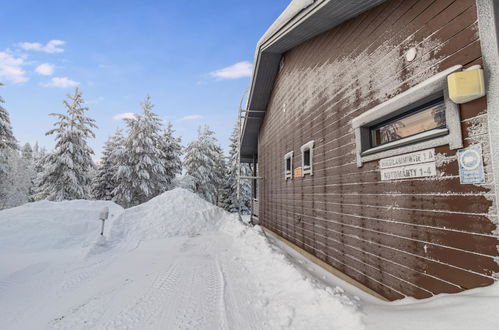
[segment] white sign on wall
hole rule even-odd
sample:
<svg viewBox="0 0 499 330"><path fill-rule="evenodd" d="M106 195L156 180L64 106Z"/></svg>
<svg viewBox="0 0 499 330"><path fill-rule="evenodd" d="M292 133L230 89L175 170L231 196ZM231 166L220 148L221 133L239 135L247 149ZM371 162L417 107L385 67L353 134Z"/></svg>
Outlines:
<svg viewBox="0 0 499 330"><path fill-rule="evenodd" d="M379 164L381 175L381 180L383 181L411 178L428 177L437 176L435 157L435 149L429 149L425 150L398 156L397 156L379 160Z"/></svg>
<svg viewBox="0 0 499 330"><path fill-rule="evenodd" d="M464 184L485 183L485 175L484 171L482 149L480 145L476 145L467 148L458 150L457 154L458 158L460 178L460 183Z"/></svg>
<svg viewBox="0 0 499 330"><path fill-rule="evenodd" d="M429 149L420 151L398 156L382 159L379 161L379 165L380 169L409 165L435 161L435 149Z"/></svg>
<svg viewBox="0 0 499 330"><path fill-rule="evenodd" d="M408 178L414 178L435 176L437 175L435 162L429 162L431 163L418 164L381 170L381 177L382 181L391 180L403 179Z"/></svg>

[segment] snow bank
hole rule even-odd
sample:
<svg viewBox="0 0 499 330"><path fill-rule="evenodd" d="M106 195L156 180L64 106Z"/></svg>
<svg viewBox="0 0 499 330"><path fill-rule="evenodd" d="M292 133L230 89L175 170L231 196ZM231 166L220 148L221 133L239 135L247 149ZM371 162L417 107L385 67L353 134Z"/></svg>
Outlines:
<svg viewBox="0 0 499 330"><path fill-rule="evenodd" d="M401 330L406 329L410 330L417 329L433 330L470 329L499 329L499 318L497 314L497 306L499 306L499 283L487 287L470 290L457 294L441 294L434 297L422 300L407 298L393 302L381 304L365 304L364 309L366 313L365 320L369 330Z"/></svg>
<svg viewBox="0 0 499 330"><path fill-rule="evenodd" d="M286 257L282 250L271 244L259 226L249 227L243 225L234 219L234 221L225 221L221 227L222 231L234 237L234 243L231 249L231 254L237 256L233 262L239 262L242 269L246 269L256 283L262 296L255 304L265 310L268 317L268 329L349 329L362 330L364 326L358 302L349 298L340 287L322 289L316 280L303 275L294 263Z"/></svg>
<svg viewBox="0 0 499 330"><path fill-rule="evenodd" d="M100 211L105 207L109 207L110 211L107 226L109 227L116 216L124 212L121 207L112 202L104 201L95 201L76 200L60 202L41 201L27 204L18 207L0 211L0 253L25 252L39 252L47 250L87 247L98 238L101 226L98 216Z"/></svg>
<svg viewBox="0 0 499 330"><path fill-rule="evenodd" d="M122 242L132 245L138 245L141 241L157 239L176 236L192 236L200 234L204 232L217 230L223 218L230 214L226 211L206 201L190 191L180 188L176 188L160 195L141 205L128 209L115 221L111 231L110 241L114 244Z"/></svg>

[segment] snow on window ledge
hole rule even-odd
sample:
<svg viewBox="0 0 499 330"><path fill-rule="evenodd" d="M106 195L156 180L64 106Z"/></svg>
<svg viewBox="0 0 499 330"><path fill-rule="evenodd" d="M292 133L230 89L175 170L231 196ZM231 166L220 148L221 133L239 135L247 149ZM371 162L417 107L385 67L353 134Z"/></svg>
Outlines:
<svg viewBox="0 0 499 330"><path fill-rule="evenodd" d="M457 149L462 147L461 123L460 121L459 106L451 101L448 96L447 81L447 76L452 73L462 69L463 65L457 65L439 73L417 85L383 103L380 104L360 115L352 120L352 126L354 130L356 144L357 166L361 168L363 163L370 161L439 146L444 145L449 145L450 149ZM369 128L376 124L407 111L412 107L425 103L439 95L444 97L446 123L448 128L434 130L422 133L373 148L370 144Z"/></svg>

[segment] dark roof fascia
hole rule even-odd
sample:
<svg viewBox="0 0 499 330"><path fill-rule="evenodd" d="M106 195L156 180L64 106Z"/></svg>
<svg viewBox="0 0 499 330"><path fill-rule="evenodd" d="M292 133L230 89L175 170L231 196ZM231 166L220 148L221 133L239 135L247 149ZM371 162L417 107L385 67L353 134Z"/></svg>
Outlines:
<svg viewBox="0 0 499 330"><path fill-rule="evenodd" d="M253 73L246 110L265 111L257 113L247 112L245 117L250 119L245 120L241 140L241 160L246 163L253 159L253 154L257 154L258 144L258 135L271 94L274 82L278 72L282 54L291 49L316 36L331 29L347 20L357 16L371 8L387 0L318 0L298 13L266 40L257 46Z"/></svg>

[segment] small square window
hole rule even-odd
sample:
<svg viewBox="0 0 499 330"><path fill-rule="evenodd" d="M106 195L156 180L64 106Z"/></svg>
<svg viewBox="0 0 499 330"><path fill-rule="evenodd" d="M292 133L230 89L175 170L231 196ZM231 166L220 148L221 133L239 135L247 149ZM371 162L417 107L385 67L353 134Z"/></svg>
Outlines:
<svg viewBox="0 0 499 330"><path fill-rule="evenodd" d="M311 163L310 158L311 151L312 150L308 149L304 151L303 156L304 157L303 166L305 168L309 168Z"/></svg>
<svg viewBox="0 0 499 330"><path fill-rule="evenodd" d="M293 175L293 152L291 151L284 156L285 162L285 179L292 179Z"/></svg>
<svg viewBox="0 0 499 330"><path fill-rule="evenodd" d="M308 174L312 175L313 173L313 153L314 141L309 141L309 142L305 144L301 147L302 159L302 177Z"/></svg>

